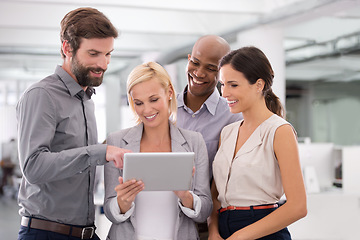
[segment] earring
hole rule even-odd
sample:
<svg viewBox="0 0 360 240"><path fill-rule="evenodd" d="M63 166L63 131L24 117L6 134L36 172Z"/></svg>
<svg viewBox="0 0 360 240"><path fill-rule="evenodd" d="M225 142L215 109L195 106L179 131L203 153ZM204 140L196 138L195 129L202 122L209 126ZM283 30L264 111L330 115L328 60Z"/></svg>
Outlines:
<svg viewBox="0 0 360 240"><path fill-rule="evenodd" d="M172 100L172 97L170 97L170 100Z"/></svg>

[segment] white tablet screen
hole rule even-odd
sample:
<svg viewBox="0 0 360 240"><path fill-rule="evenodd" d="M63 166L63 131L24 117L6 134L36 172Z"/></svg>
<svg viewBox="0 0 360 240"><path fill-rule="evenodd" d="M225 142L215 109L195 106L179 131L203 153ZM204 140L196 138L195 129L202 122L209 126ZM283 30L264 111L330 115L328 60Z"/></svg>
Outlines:
<svg viewBox="0 0 360 240"><path fill-rule="evenodd" d="M144 153L125 153L124 157L123 174L124 182L130 179L143 180L145 187L144 191L164 191L185 190L189 190L191 187L191 182L195 156L194 152L165 152L153 153L155 152L148 153L142 152Z"/></svg>

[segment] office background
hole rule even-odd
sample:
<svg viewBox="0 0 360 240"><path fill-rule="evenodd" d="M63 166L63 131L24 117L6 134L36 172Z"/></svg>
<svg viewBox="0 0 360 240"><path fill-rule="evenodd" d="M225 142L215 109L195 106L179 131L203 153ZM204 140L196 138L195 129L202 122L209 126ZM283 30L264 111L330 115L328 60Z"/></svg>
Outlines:
<svg viewBox="0 0 360 240"><path fill-rule="evenodd" d="M176 90L181 91L186 84L185 68L187 63L187 56L197 38L206 34L216 34L222 36L230 42L232 49L247 45L254 45L262 49L268 56L275 70L274 91L286 106L287 118L296 128L299 138L301 158L307 185L309 205L309 216L290 227L295 239L357 239L360 234L359 226L360 222L360 180L356 175L360 170L357 147L360 143L360 72L360 1L354 0L191 0L174 1L156 0L149 1L141 0L128 1L118 0L75 0L69 1L47 0L0 0L0 143L6 143L16 136L15 105L22 93L28 86L53 72L57 64L61 64L59 32L61 19L69 11L81 6L95 7L107 15L120 32L103 85L97 88L94 98L100 143L108 133L133 125L132 116L126 101L126 77L133 67L145 61L156 61L165 66L174 81ZM17 224L17 208L13 201L2 196L0 204L0 238L7 232L17 235L6 224ZM16 212L11 221L4 217L5 211ZM340 221L346 216L349 222Z"/></svg>

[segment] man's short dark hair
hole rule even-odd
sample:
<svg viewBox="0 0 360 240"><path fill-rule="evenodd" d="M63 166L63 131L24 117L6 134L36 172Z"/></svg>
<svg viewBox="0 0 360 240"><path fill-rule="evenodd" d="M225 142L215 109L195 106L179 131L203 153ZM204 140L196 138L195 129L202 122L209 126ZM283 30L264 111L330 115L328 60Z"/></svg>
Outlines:
<svg viewBox="0 0 360 240"><path fill-rule="evenodd" d="M108 18L101 12L96 9L92 8L79 8L69 12L65 15L61 22L61 31L60 35L61 43L67 40L74 53L80 48L81 38L91 39L94 38L106 38L110 37L117 38L118 32L116 28L112 24ZM61 54L64 59L66 57L61 48Z"/></svg>

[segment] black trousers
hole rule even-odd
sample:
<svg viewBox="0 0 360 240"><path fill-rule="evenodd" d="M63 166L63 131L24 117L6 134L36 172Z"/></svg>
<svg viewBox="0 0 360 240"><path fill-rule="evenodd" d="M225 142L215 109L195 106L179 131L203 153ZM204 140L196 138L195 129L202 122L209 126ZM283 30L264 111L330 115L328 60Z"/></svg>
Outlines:
<svg viewBox="0 0 360 240"><path fill-rule="evenodd" d="M225 239L231 236L235 232L259 220L269 214L277 208L273 208L271 209L261 209L253 210L255 209L247 210L229 210L219 213L219 232L222 238ZM291 236L287 228L283 229L270 235L258 239L265 240L291 240Z"/></svg>

